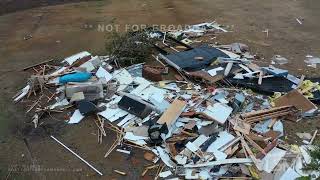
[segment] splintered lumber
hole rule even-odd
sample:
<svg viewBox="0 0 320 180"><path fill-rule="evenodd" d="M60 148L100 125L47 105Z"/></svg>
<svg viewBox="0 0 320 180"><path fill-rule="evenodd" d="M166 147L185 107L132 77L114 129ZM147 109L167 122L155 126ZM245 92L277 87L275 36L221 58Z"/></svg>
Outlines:
<svg viewBox="0 0 320 180"><path fill-rule="evenodd" d="M300 78L299 83L296 88L297 89L301 87L305 78L305 75L302 75Z"/></svg>
<svg viewBox="0 0 320 180"><path fill-rule="evenodd" d="M269 125L268 126L268 127L270 130L277 121L277 118L272 118L272 119Z"/></svg>
<svg viewBox="0 0 320 180"><path fill-rule="evenodd" d="M253 161L249 158L232 158L234 159L229 159L219 160L208 162L200 164L188 164L183 166L186 168L198 168L211 166L212 168L212 166L228 164L243 163L252 163Z"/></svg>
<svg viewBox="0 0 320 180"><path fill-rule="evenodd" d="M309 143L311 145L313 142L318 132L318 130L316 130L313 135Z"/></svg>
<svg viewBox="0 0 320 180"><path fill-rule="evenodd" d="M146 173L150 170L160 166L161 165L158 164L154 165L146 167L141 175L142 177L145 176Z"/></svg>
<svg viewBox="0 0 320 180"><path fill-rule="evenodd" d="M104 157L107 158L111 153L119 144L123 139L123 137L121 133L117 133L117 138L111 146L107 152Z"/></svg>
<svg viewBox="0 0 320 180"><path fill-rule="evenodd" d="M240 137L237 137L233 139L218 149L220 151L225 151L227 149L240 141Z"/></svg>
<svg viewBox="0 0 320 180"><path fill-rule="evenodd" d="M284 116L285 116L289 117L287 118L294 121L295 118L296 122L299 118L300 111L296 108L293 106L280 106L282 107L277 107L269 109L262 110L246 113L239 116L245 121L249 123L253 123L270 118L276 118Z"/></svg>
<svg viewBox="0 0 320 180"><path fill-rule="evenodd" d="M244 138L255 148L259 150L262 154L266 155L266 154L263 148L262 148L254 141L248 136L245 134L243 134Z"/></svg>
<svg viewBox="0 0 320 180"><path fill-rule="evenodd" d="M252 161L256 166L259 170L263 169L261 167L261 160L257 159L255 155L253 153L249 146L242 135L241 134L240 132L236 131L235 132L238 137L240 137L240 139L241 143L244 148L244 151L247 152L247 153L251 159Z"/></svg>
<svg viewBox="0 0 320 180"><path fill-rule="evenodd" d="M102 120L97 114L97 122L95 119L94 121L98 128L101 132L103 136L106 136L106 133L104 129L104 120Z"/></svg>
<svg viewBox="0 0 320 180"><path fill-rule="evenodd" d="M276 106L278 107L286 105L290 105L294 106L298 109L302 111L304 113L317 108L310 100L305 97L297 90L293 90L278 98L274 101L275 105Z"/></svg>
<svg viewBox="0 0 320 180"><path fill-rule="evenodd" d="M261 158L265 157L266 154L264 154L267 153L273 149L273 148L277 146L278 142L278 140L276 139L274 140L266 146L263 150L265 152L266 153L262 153L262 152L257 153L256 157L259 159L263 159Z"/></svg>
<svg viewBox="0 0 320 180"><path fill-rule="evenodd" d="M48 63L54 60L55 59L48 59L50 60L43 61L39 63L34 64L26 67L22 69L24 71L34 67L37 66L47 63Z"/></svg>
<svg viewBox="0 0 320 180"><path fill-rule="evenodd" d="M118 170L114 170L114 172L123 176L126 176L126 173L122 171Z"/></svg>
<svg viewBox="0 0 320 180"><path fill-rule="evenodd" d="M165 166L166 165L161 164L163 165L160 165L156 173L156 175L154 179L157 180L159 177L159 175L163 170Z"/></svg>

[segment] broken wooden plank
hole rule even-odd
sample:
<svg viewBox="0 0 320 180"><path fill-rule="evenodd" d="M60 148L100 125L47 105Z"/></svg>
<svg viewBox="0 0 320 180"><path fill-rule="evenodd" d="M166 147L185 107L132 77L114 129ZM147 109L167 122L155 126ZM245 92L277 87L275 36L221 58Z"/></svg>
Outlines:
<svg viewBox="0 0 320 180"><path fill-rule="evenodd" d="M278 142L278 140L276 139L274 140L270 143L264 148L264 152L268 153L270 151L276 146L277 146ZM265 157L266 154L264 154L261 152L260 152L255 156L259 159L263 159L261 158Z"/></svg>
<svg viewBox="0 0 320 180"><path fill-rule="evenodd" d="M290 107L292 106L280 106L282 107L277 107L269 109L265 109L256 111L249 112L244 114L241 114L240 117L244 119L244 118L248 118L253 116L257 116L275 111L286 110Z"/></svg>
<svg viewBox="0 0 320 180"><path fill-rule="evenodd" d="M318 132L318 130L316 130L313 135L309 143L311 146Z"/></svg>
<svg viewBox="0 0 320 180"><path fill-rule="evenodd" d="M297 89L298 89L302 86L305 76L306 75L302 75L300 78L299 83L296 88Z"/></svg>
<svg viewBox="0 0 320 180"><path fill-rule="evenodd" d="M261 164L261 160L257 159L250 148L246 141L244 139L240 132L236 131L235 132L240 139L241 143L244 148L244 149L248 154L252 161L256 166L259 169L257 170L261 170L262 169Z"/></svg>
<svg viewBox="0 0 320 180"><path fill-rule="evenodd" d="M304 113L317 108L312 102L305 97L297 90L293 90L278 98L274 101L276 107L285 106L295 106L297 109L302 110L303 114Z"/></svg>
<svg viewBox="0 0 320 180"><path fill-rule="evenodd" d="M260 66L257 66L259 65L252 63L247 64L248 67L254 71L260 71L261 70Z"/></svg>
<svg viewBox="0 0 320 180"><path fill-rule="evenodd" d="M123 176L126 176L126 173L122 171L118 170L114 170L114 172Z"/></svg>
<svg viewBox="0 0 320 180"><path fill-rule="evenodd" d="M266 153L265 153L263 148L262 148L254 141L248 136L245 134L243 135L246 140L255 148L259 150L262 154L266 155Z"/></svg>
<svg viewBox="0 0 320 180"><path fill-rule="evenodd" d="M172 124L177 120L180 115L184 110L186 107L187 103L184 101L178 100L180 99L175 99L171 105L169 107L162 115L157 122L159 124L166 124L168 128L169 129L170 129Z"/></svg>
<svg viewBox="0 0 320 180"><path fill-rule="evenodd" d="M264 73L263 71L260 71L259 75L258 84L259 85L263 84L262 83L262 81Z"/></svg>
<svg viewBox="0 0 320 180"><path fill-rule="evenodd" d="M275 123L276 123L278 119L276 118L272 118L270 124L268 126L269 129L271 129Z"/></svg>
<svg viewBox="0 0 320 180"><path fill-rule="evenodd" d="M238 120L234 125L233 129L241 132L244 134L249 134L251 129L251 125L250 124L245 122L241 120Z"/></svg>
<svg viewBox="0 0 320 180"><path fill-rule="evenodd" d="M270 118L286 117L288 119L294 121L298 121L300 118L301 113L300 112L298 109L293 106L283 106L279 107L275 107L275 108L261 110L242 114L240 116L243 120L249 123L253 123L256 122Z"/></svg>
<svg viewBox="0 0 320 180"><path fill-rule="evenodd" d="M248 158L235 158L231 159L227 159L214 161L201 164L195 164L197 165L189 164L188 164L183 167L188 168L198 168L212 166L227 164L233 164L248 163L252 163L252 160Z"/></svg>
<svg viewBox="0 0 320 180"><path fill-rule="evenodd" d="M224 76L228 76L232 68L233 64L233 62L229 62L226 67L224 72Z"/></svg>
<svg viewBox="0 0 320 180"><path fill-rule="evenodd" d="M240 141L240 137L237 137L233 139L226 144L219 148L218 149L218 150L223 152L224 151L227 149Z"/></svg>
<svg viewBox="0 0 320 180"><path fill-rule="evenodd" d="M50 60L46 60L32 65L26 67L21 70L25 71L29 69L43 64L48 63L53 61L55 59L48 59Z"/></svg>

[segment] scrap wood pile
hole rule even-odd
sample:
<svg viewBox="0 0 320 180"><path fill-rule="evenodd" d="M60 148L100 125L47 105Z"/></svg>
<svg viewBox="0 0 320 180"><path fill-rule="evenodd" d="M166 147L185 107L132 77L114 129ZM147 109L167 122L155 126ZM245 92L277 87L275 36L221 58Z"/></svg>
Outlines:
<svg viewBox="0 0 320 180"><path fill-rule="evenodd" d="M73 110L66 122L72 124L80 123L85 117L93 117L99 130L98 139L99 144L105 138L107 129L117 132L117 138L103 157L107 157L115 150L125 153L131 153L123 147L131 146L150 151L144 154L145 159L155 163L145 169L142 176L152 169L158 169L155 178L177 179L181 177L187 179L249 178L276 179L294 179L298 177L312 175L317 178L318 172L303 172L303 167L311 161L308 151L312 147L317 131L301 146L287 144L283 122L295 123L308 117L317 115L318 108L314 103L318 103L319 84L308 79L303 76L299 78L289 74L287 70L277 68L273 66L261 67L255 64L256 57L250 54L246 45L239 43L229 45L203 44L196 47L191 46L197 36L202 36L209 32L228 32L216 23L206 23L192 26L188 30L172 32L162 32L158 31L148 32L150 36L159 40L154 44L159 53L153 57L162 65L156 66L137 64L124 68L116 68L113 58L106 56L94 56L85 51L63 59L61 67L38 63L33 69L35 73L29 80L27 85L14 98L14 102L25 101L33 94L39 97L28 107L28 112L34 112L33 121L36 128L44 115ZM173 67L174 79L165 79L169 67ZM126 173L116 170L117 174L126 175Z"/></svg>

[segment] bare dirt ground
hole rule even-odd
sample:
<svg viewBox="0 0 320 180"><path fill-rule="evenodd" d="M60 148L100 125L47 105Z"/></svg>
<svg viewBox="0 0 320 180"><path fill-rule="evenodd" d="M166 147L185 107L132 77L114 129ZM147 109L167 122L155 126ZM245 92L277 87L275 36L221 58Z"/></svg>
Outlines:
<svg viewBox="0 0 320 180"><path fill-rule="evenodd" d="M0 15L6 14L8 13L15 12L27 9L38 7L54 5L61 4L78 2L85 1L91 1L89 0L1 0L0 3ZM94 0L90 0L92 1Z"/></svg>
<svg viewBox="0 0 320 180"><path fill-rule="evenodd" d="M180 25L198 23L206 21L216 20L220 23L229 26L234 32L219 35L215 41L223 43L240 42L248 44L252 51L266 58L258 63L268 65L273 54L279 54L289 59L290 63L281 67L288 69L295 74L304 74L310 76L320 75L318 69L313 69L306 66L303 60L307 54L320 56L320 26L319 22L320 12L320 0L271 0L267 1L253 0L240 1L228 0L164 0L160 1L152 0L101 0L95 1L66 4L30 9L0 16L0 77L0 95L0 179L126 179L141 179L140 175L146 162L142 159L143 153L139 150L134 150L134 154L129 157L116 152L112 153L106 160L102 157L113 142L114 136L111 131L101 146L97 144L96 129L92 121L88 119L77 125L63 127L58 138L100 169L106 175L101 178L72 155L47 137L27 137L27 145L18 131L30 117L26 115L23 105L12 105L11 98L18 89L24 86L29 73L20 71L23 67L51 58L62 58L83 50L88 50L95 54L104 55L104 40L109 33L98 31L98 25L119 24L122 28L126 24L171 24ZM319 127L319 119L305 120L298 123L286 124L286 132L305 131L310 132ZM128 176L122 177L112 172L115 168L127 172ZM40 172L33 170L31 166L41 168ZM302 19L303 25L297 23L296 18ZM32 35L32 39L24 40L26 35ZM148 176L143 179L152 179L152 173ZM296 138L290 132L288 138ZM268 37L263 31L269 29ZM19 170L14 168L25 168Z"/></svg>

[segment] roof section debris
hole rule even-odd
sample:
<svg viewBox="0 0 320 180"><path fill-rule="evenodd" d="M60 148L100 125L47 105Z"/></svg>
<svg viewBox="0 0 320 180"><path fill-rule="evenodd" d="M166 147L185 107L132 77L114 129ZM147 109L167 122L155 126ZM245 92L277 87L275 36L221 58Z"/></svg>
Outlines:
<svg viewBox="0 0 320 180"><path fill-rule="evenodd" d="M162 56L165 61L169 64L177 68L178 69L182 69L187 71L191 71L200 70L206 67L210 64L218 57L230 57L218 49L210 47L206 45L204 45L187 51L184 51L172 54L166 56ZM200 59L196 57L198 57L203 57Z"/></svg>

